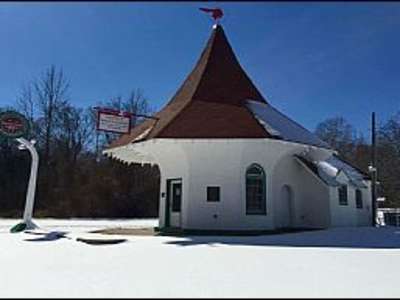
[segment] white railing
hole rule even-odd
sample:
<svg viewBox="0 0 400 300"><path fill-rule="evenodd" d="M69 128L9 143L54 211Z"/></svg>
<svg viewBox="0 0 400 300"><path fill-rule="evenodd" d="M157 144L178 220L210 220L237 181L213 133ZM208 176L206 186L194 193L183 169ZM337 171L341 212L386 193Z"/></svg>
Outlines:
<svg viewBox="0 0 400 300"><path fill-rule="evenodd" d="M385 225L394 226L400 227L400 208L378 208L378 214L380 211L382 215L383 213L384 221Z"/></svg>

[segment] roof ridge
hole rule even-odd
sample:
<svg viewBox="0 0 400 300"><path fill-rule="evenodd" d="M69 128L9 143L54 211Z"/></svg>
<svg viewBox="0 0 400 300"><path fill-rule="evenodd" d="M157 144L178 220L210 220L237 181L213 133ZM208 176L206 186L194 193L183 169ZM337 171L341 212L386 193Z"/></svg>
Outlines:
<svg viewBox="0 0 400 300"><path fill-rule="evenodd" d="M194 67L179 88L167 103L153 116L158 117L158 121L146 120L143 125L136 129L130 134L125 135L114 144L131 143L137 135L141 134L145 130L150 129L145 139L149 139L166 136L174 137L187 136L196 131L196 126L204 126L197 123L198 118L203 119L209 127L209 132L203 128L197 130L198 137L212 136L233 138L237 135L243 137L270 137L267 131L259 124L254 116L246 109L244 100L249 98L268 105L267 101L254 84L240 63L221 25L213 26L212 33ZM182 121L190 125L191 129L187 127L182 128ZM213 119L211 123L206 120L211 114ZM241 121L232 125L232 118ZM216 133L213 128L218 128ZM225 108L221 105L230 106Z"/></svg>
<svg viewBox="0 0 400 300"><path fill-rule="evenodd" d="M240 63L231 44L228 39L222 26L218 24L214 28L213 36L210 40L212 43L210 49L210 54L206 62L205 68L203 71L203 76L200 77L192 98L193 101L201 100L206 101L210 101L210 90L213 90L214 96L218 95L222 98L217 101L232 104L241 104L245 97L250 97L259 102L267 103L264 97L255 85ZM224 74L218 73L222 70L228 71Z"/></svg>
<svg viewBox="0 0 400 300"><path fill-rule="evenodd" d="M203 51L198 60L195 67L192 72L194 72L202 61L204 55L206 55L205 60L204 66L199 66L203 68L200 71L200 78L202 78L204 73L208 66L208 64L213 47L215 46L214 41L216 37L216 31L219 25L213 27L213 32L211 37L208 41L206 47ZM192 102L191 100L196 93L200 84L201 80L198 80L195 87L194 86L193 91L187 99L186 103L183 104L180 110L178 110L175 114L157 133L158 135L162 134L165 130L178 116L182 112L188 107L189 107ZM167 105L173 101L181 89L189 79L192 74L190 74L182 85L181 87L171 99ZM150 131L149 135L152 133ZM211 46L209 45L211 42Z"/></svg>

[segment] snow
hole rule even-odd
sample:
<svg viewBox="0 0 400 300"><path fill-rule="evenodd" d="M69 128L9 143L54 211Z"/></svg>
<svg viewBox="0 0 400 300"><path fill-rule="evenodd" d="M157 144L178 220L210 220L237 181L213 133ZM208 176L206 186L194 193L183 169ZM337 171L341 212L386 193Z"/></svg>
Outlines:
<svg viewBox="0 0 400 300"><path fill-rule="evenodd" d="M286 234L242 237L214 236L161 237L145 236L125 236L128 242L115 245L93 246L78 242L73 239L62 238L49 241L35 241L36 236L24 233L10 234L6 230L18 220L0 220L0 297L147 297L337 297L399 297L398 272L400 265L400 229L387 227L342 228ZM84 220L35 220L39 225L48 230L66 230L76 236L100 227L140 227L157 225L157 220L102 220L98 221Z"/></svg>
<svg viewBox="0 0 400 300"><path fill-rule="evenodd" d="M253 116L256 118L256 119L265 129L271 136L276 137L282 138L282 137L281 133L272 127L262 119L256 115Z"/></svg>
<svg viewBox="0 0 400 300"><path fill-rule="evenodd" d="M312 133L283 114L269 104L262 103L258 101L246 100L246 105L265 130L273 136L277 136L286 141L294 142L326 148L330 148L327 144Z"/></svg>
<svg viewBox="0 0 400 300"><path fill-rule="evenodd" d="M314 161L310 158L305 155L301 156L317 168L318 176L326 183L331 186L338 186L341 184L337 179L341 171L347 176L349 180L355 187L362 188L367 188L364 179L364 175L347 163L343 161L336 156L332 155L327 159L323 161Z"/></svg>
<svg viewBox="0 0 400 300"><path fill-rule="evenodd" d="M62 230L74 232L86 232L100 229L109 228L122 227L126 228L149 227L153 227L158 226L158 219L115 219L111 220L107 219L85 219L81 218L77 219L57 219L47 218L45 219L39 219L38 224L41 228L49 230ZM11 227L17 224L21 220L11 219L6 219L2 218L4 219L0 219L0 233L8 232Z"/></svg>
<svg viewBox="0 0 400 300"><path fill-rule="evenodd" d="M327 162L325 161L319 161L317 164L318 168L322 170L321 171L325 173L330 177L336 177L337 173L338 173L338 169L333 166Z"/></svg>
<svg viewBox="0 0 400 300"><path fill-rule="evenodd" d="M153 126L150 127L145 130L132 141L133 142L141 140L145 138L153 128Z"/></svg>
<svg viewBox="0 0 400 300"><path fill-rule="evenodd" d="M348 177L353 184L357 187L365 188L367 186L363 183L364 179L364 176L358 171L350 165L347 163L341 160L337 157L335 156L331 156L331 157L327 159L327 163L331 164L331 165L339 170L342 170Z"/></svg>

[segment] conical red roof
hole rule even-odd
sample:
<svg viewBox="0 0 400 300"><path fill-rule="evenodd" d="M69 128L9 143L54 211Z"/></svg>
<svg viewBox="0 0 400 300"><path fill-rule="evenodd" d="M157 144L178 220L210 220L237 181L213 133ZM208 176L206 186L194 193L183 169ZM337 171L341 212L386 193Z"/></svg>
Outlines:
<svg viewBox="0 0 400 300"><path fill-rule="evenodd" d="M266 103L264 98L251 81L240 65L229 43L221 25L216 25L196 65L177 92L163 109L154 116L159 120L147 120L133 129L129 135L124 135L113 143L111 147L121 146L133 142L154 138L264 138L270 136L254 117L252 113L245 107L245 100L250 99L260 102Z"/></svg>

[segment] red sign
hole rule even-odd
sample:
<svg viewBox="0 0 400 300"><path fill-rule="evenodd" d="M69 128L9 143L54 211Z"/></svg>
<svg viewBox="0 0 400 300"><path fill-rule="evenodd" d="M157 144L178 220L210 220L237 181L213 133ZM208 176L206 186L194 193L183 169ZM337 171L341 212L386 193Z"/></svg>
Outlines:
<svg viewBox="0 0 400 300"><path fill-rule="evenodd" d="M23 122L19 119L13 118L9 117L11 118L3 119L1 125L3 131L8 131L6 132L14 133L18 131L19 130L23 129Z"/></svg>
<svg viewBox="0 0 400 300"><path fill-rule="evenodd" d="M20 137L24 135L28 132L29 128L29 124L25 117L22 115L16 112L10 111L6 111L8 112L1 113L0 116L0 133L6 136L7 137L16 138Z"/></svg>

